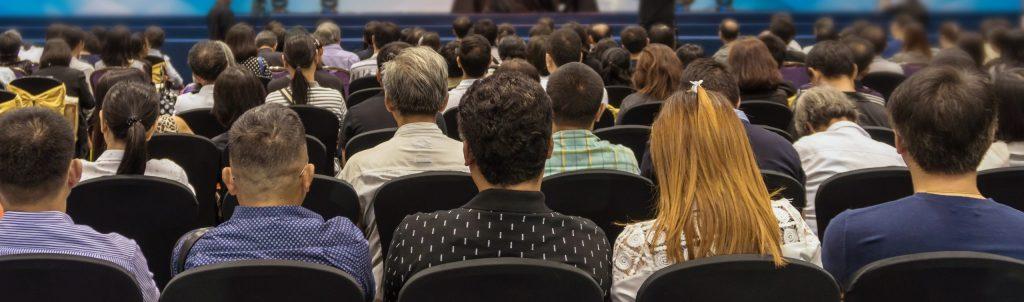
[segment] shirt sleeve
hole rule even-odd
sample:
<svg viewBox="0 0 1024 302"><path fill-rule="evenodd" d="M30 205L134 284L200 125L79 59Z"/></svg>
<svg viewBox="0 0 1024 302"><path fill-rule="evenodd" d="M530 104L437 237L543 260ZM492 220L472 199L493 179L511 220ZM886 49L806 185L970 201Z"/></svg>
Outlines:
<svg viewBox="0 0 1024 302"><path fill-rule="evenodd" d="M183 84L183 79L174 67L170 60L169 56L164 55L164 61L166 62L165 67L166 72L168 77L172 84L176 87L181 87Z"/></svg>
<svg viewBox="0 0 1024 302"><path fill-rule="evenodd" d="M153 274L149 271L146 258L142 253L140 248L133 240L134 250L134 254L130 262L131 267L127 268L130 274L132 274L139 286L143 296L144 301L149 302L158 302L160 294L153 278Z"/></svg>
<svg viewBox="0 0 1024 302"><path fill-rule="evenodd" d="M848 272L846 254L846 238L847 216L848 212L844 212L833 219L826 229L824 237L822 260L825 269L842 285L848 277Z"/></svg>
<svg viewBox="0 0 1024 302"><path fill-rule="evenodd" d="M400 259L406 255L403 255L404 247L400 246L403 241L402 239L406 236L403 228L399 227L395 231L388 251L386 260L384 261L383 292L384 301L397 301L398 295L405 281L408 279L406 275L408 271L400 267ZM405 224L404 220L399 226ZM406 216L407 219L413 216Z"/></svg>

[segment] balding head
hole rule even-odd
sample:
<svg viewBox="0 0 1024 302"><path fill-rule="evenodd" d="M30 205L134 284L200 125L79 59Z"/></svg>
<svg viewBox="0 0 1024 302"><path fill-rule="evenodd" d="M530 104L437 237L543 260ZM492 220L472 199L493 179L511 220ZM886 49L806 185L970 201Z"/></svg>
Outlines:
<svg viewBox="0 0 1024 302"><path fill-rule="evenodd" d="M311 182L313 173L313 165L308 164L308 159L304 128L298 116L293 110L278 104L265 104L247 111L233 124L229 132L229 153L230 167L224 170L224 180L232 194L238 196L240 204L250 206L254 205L283 204L301 204Z"/></svg>
<svg viewBox="0 0 1024 302"><path fill-rule="evenodd" d="M724 43L728 43L733 41L738 38L740 31L740 25L736 20L729 18L722 20L719 27L719 37Z"/></svg>
<svg viewBox="0 0 1024 302"><path fill-rule="evenodd" d="M447 95L447 64L442 57L431 49L426 47L412 47L402 51L395 57L384 65L382 79L382 83L385 90L385 100L388 108L400 115L424 115L433 117L444 108Z"/></svg>

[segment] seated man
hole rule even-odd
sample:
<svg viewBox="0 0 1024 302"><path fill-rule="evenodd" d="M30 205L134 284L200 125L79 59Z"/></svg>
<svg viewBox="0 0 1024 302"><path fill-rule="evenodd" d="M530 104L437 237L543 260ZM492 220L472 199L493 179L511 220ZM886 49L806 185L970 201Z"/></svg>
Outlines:
<svg viewBox="0 0 1024 302"><path fill-rule="evenodd" d="M1024 213L985 197L978 191L976 169L992 141L996 122L997 100L991 96L986 80L967 71L940 67L924 69L905 81L892 95L888 107L896 131L896 149L902 155L910 170L916 194L902 199L870 207L845 211L830 222L824 237L823 262L825 268L842 284L849 279L853 272L874 261L907 254L940 251L977 251L1024 259L1024 219Z"/></svg>
<svg viewBox="0 0 1024 302"><path fill-rule="evenodd" d="M72 159L74 154L74 138L72 130L64 118L50 110L37 107L8 111L0 119L0 153L0 203L6 212L0 222L0 255L33 254L42 253L86 256L110 262L126 270L139 286L145 301L154 302L158 301L159 293L147 265L147 261L136 242L115 233L102 234L87 226L75 224L66 213L66 200L72 187L77 184L82 172L81 162Z"/></svg>
<svg viewBox="0 0 1024 302"><path fill-rule="evenodd" d="M388 57L380 75L385 88L383 105L390 114L388 118L396 121L399 127L393 138L372 148L353 155L339 174L340 178L351 184L359 196L361 208L367 215L363 219L370 227L369 236L373 258L375 278L381 278L383 268L381 250L374 216L370 206L377 189L386 182L399 177L429 171L452 171L467 172L461 143L446 136L437 125L436 116L444 107L446 96L446 63L440 55L426 47L407 48L392 59ZM389 46L379 54L378 59L385 61Z"/></svg>
<svg viewBox="0 0 1024 302"><path fill-rule="evenodd" d="M546 163L544 171L545 176L561 173L587 169L614 169L639 175L639 168L634 153L627 147L610 143L599 138L591 132L597 119L599 119L605 108L601 103L603 82L600 76L590 68L582 63L572 62L559 67L549 78L547 92L551 99L554 117L553 153Z"/></svg>
<svg viewBox="0 0 1024 302"><path fill-rule="evenodd" d="M229 193L237 197L239 205L229 220L206 232L185 255L180 255L183 241L175 249L173 258L186 257L184 268L188 269L223 262L254 259L296 260L333 266L352 275L363 288L368 300L372 299L375 287L371 274L367 242L360 230L345 217L336 217L328 220L301 206L313 180L314 166L308 162L303 124L295 112L281 105L267 104L248 110L232 126L229 133L230 141L229 158L230 166L223 169L223 180Z"/></svg>
<svg viewBox="0 0 1024 302"><path fill-rule="evenodd" d="M395 301L405 282L416 273L429 267L463 260L500 257L514 257L550 260L573 265L591 274L606 294L610 286L610 247L603 231L588 219L560 214L549 209L540 190L544 164L551 151L552 109L547 95L536 82L515 73L500 73L479 81L469 90L460 106L460 132L464 139L465 161L480 192L477 196L459 209L407 216L395 232L385 264L384 301ZM556 238L572 238L574 233L576 239L567 243ZM432 235L431 228L437 229Z"/></svg>
<svg viewBox="0 0 1024 302"><path fill-rule="evenodd" d="M858 92L856 81L859 71L856 64L853 50L847 45L838 41L824 41L816 45L807 56L807 66L812 76L812 82L817 86L830 86L844 93L857 107L859 112L858 123L863 126L877 126L890 128L888 115L885 110L885 100L879 96Z"/></svg>
<svg viewBox="0 0 1024 302"><path fill-rule="evenodd" d="M350 70L350 80L355 80L360 78L374 76L377 71L377 56L382 48L388 44L400 40L401 36L399 27L393 23L389 22L376 23L372 26L371 33L370 44L373 50L373 55L369 58L352 64Z"/></svg>
<svg viewBox="0 0 1024 302"><path fill-rule="evenodd" d="M179 114L186 111L194 109L209 109L213 107L214 99L213 94L214 88L214 84L221 73L228 67L229 63L223 48L212 41L203 41L194 45L191 49L188 56L188 63L196 83L202 87L199 90L192 93L186 93L179 96L174 106L175 113Z"/></svg>
<svg viewBox="0 0 1024 302"><path fill-rule="evenodd" d="M463 77L460 83L454 88L450 90L448 101L444 111L457 107L465 94L475 81L487 75L488 69L491 63L490 45L485 37L474 34L470 34L461 40L456 61L463 72Z"/></svg>

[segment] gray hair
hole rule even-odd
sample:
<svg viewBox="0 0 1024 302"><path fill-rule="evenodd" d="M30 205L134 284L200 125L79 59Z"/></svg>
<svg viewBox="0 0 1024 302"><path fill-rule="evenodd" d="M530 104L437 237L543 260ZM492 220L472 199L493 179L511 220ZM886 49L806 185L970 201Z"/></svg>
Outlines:
<svg viewBox="0 0 1024 302"><path fill-rule="evenodd" d="M301 168L308 163L304 127L297 114L291 109L279 104L269 103L251 109L238 118L229 131L229 158L236 180L243 184L243 189L253 193L264 193L279 187L283 183L287 183L288 179L297 178Z"/></svg>
<svg viewBox="0 0 1024 302"><path fill-rule="evenodd" d="M831 87L823 86L819 86L807 90L801 94L796 103L794 110L794 122L796 130L800 136L810 135L815 128L830 126L829 123L832 119L843 118L856 122L858 113L856 105L846 97L844 93Z"/></svg>
<svg viewBox="0 0 1024 302"><path fill-rule="evenodd" d="M267 30L259 32L255 38L255 42L257 45L257 47L267 46L269 47L273 47L278 44L277 37L274 32Z"/></svg>
<svg viewBox="0 0 1024 302"><path fill-rule="evenodd" d="M222 41L212 41L219 47L220 47L224 54L227 61L227 67L230 67L237 66L237 61L236 63L235 57L229 46L224 42Z"/></svg>
<svg viewBox="0 0 1024 302"><path fill-rule="evenodd" d="M382 82L386 98L397 107L398 111L403 114L435 114L443 108L447 95L447 63L441 56L428 47L419 46L406 49L383 66Z"/></svg>
<svg viewBox="0 0 1024 302"><path fill-rule="evenodd" d="M318 26L314 34L315 38L325 45L336 44L340 42L341 36L341 31L339 27L335 24L331 22L324 22Z"/></svg>

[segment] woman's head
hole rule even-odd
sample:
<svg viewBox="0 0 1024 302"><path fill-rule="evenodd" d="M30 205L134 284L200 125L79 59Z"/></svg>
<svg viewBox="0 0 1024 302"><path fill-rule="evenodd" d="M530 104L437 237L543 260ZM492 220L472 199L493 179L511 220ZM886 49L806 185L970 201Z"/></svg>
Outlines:
<svg viewBox="0 0 1024 302"><path fill-rule="evenodd" d="M922 25L918 23L910 23L905 27L903 29L903 45L902 52L917 52L929 58L932 56L931 47L928 38L927 33Z"/></svg>
<svg viewBox="0 0 1024 302"><path fill-rule="evenodd" d="M107 67L124 67L130 65L130 60L133 55L129 54L131 47L131 33L126 27L118 26L106 32L102 51L99 57Z"/></svg>
<svg viewBox="0 0 1024 302"><path fill-rule="evenodd" d="M114 85L106 95L106 99L100 113L101 129L109 147L117 143L124 144L124 154L116 174L140 175L145 173L146 163L148 161L147 140L154 130L159 111L159 96L153 86L136 82L124 82Z"/></svg>
<svg viewBox="0 0 1024 302"><path fill-rule="evenodd" d="M40 58L40 67L43 68L57 66L69 67L72 56L72 51L69 45L63 39L52 39L47 41L44 47L43 52Z"/></svg>
<svg viewBox="0 0 1024 302"><path fill-rule="evenodd" d="M999 107L998 128L996 136L998 140L1010 142L1017 142L1024 141L1024 98L1020 97L1024 94L1024 69L1020 68L1013 68L996 75L994 80L993 91L999 103Z"/></svg>
<svg viewBox="0 0 1024 302"><path fill-rule="evenodd" d="M981 67L985 60L985 42L982 35L974 32L966 32L961 34L957 43L958 48L968 53L975 62L977 67Z"/></svg>
<svg viewBox="0 0 1024 302"><path fill-rule="evenodd" d="M214 116L220 124L229 129L231 126L245 111L263 104L266 96L266 90L262 84L253 73L241 67L236 66L227 68L217 79L214 86L214 103L212 111Z"/></svg>
<svg viewBox="0 0 1024 302"><path fill-rule="evenodd" d="M229 47L234 55L236 60L240 63L257 55L258 51L255 41L256 34L253 28L247 24L243 23L239 23L231 27L225 36L225 42Z"/></svg>
<svg viewBox="0 0 1024 302"><path fill-rule="evenodd" d="M129 57L133 59L142 59L148 56L149 48L150 50L149 44L144 35L144 33L133 33L131 36L129 52Z"/></svg>
<svg viewBox="0 0 1024 302"><path fill-rule="evenodd" d="M685 238L685 255L681 245L667 244L667 257L674 262L727 254L754 254L771 255L778 266L784 264L780 248L780 234L777 221L771 207L771 200L755 160L743 125L733 110L732 104L721 95L699 88L695 91L680 91L668 97L652 127L650 149L659 191L654 230L666 242L681 242Z"/></svg>
<svg viewBox="0 0 1024 302"><path fill-rule="evenodd" d="M682 65L671 48L661 44L650 44L641 51L637 59L636 68L632 77L633 85L636 89L638 93L644 94L660 100L664 100L680 87L682 71Z"/></svg>
<svg viewBox="0 0 1024 302"><path fill-rule="evenodd" d="M605 51L600 58L601 60L602 71L601 75L606 85L619 85L623 84L627 85L631 85L632 81L632 76L630 73L630 55L628 51L619 47L611 48Z"/></svg>
<svg viewBox="0 0 1024 302"><path fill-rule="evenodd" d="M136 68L122 67L112 69L102 76L95 86L94 94L97 108L103 109L104 100L111 88L117 84L124 82L132 82L144 84L149 84L147 75ZM97 114L92 114L88 120L90 132L90 140L92 144L92 153L97 155L106 149L106 144L103 133L101 131L101 123Z"/></svg>
<svg viewBox="0 0 1024 302"><path fill-rule="evenodd" d="M783 81L778 65L765 44L761 41L755 38L743 38L734 42L730 49L728 60L728 65L729 69L737 78L741 91L746 91L768 89L776 89Z"/></svg>
<svg viewBox="0 0 1024 302"><path fill-rule="evenodd" d="M549 36L545 35L543 36L539 36L531 37L527 45L527 59L538 71L543 76L547 76L550 74L547 68L546 58L547 50L549 46L548 39Z"/></svg>
<svg viewBox="0 0 1024 302"><path fill-rule="evenodd" d="M833 88L825 86L818 86L810 89L802 93L795 106L794 111L794 124L797 131L800 136L804 136L809 135L827 128L835 121L847 120L848 121L856 122L858 113L856 105L852 102L841 92Z"/></svg>
<svg viewBox="0 0 1024 302"><path fill-rule="evenodd" d="M303 70L307 70L315 67L317 51L317 44L315 40L308 35L296 35L288 39L285 44L284 53L285 61L288 67L295 70L292 79L290 89L291 87L292 101L296 104L308 104L309 87L309 79L305 76Z"/></svg>

